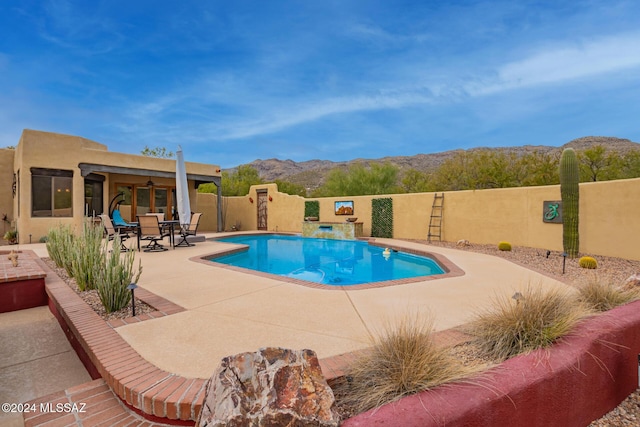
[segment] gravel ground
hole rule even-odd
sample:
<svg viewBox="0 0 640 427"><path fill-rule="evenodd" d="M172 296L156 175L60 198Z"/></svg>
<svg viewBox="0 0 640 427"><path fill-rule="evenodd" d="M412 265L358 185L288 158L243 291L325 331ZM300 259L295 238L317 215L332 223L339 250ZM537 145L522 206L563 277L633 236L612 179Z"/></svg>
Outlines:
<svg viewBox="0 0 640 427"><path fill-rule="evenodd" d="M501 251L497 249L497 245L485 245L473 244L466 246L459 246L454 243L446 242L431 242L435 246L451 248L497 256L508 260L571 285L578 285L583 282L595 278L602 280L607 280L615 284L622 284L632 275L640 272L640 261L633 261L617 258L583 254L593 256L598 262L598 267L595 271L579 267L578 259L563 259L561 252L530 248L522 247L515 247L510 251ZM640 426L640 390L636 390L624 401L620 405L600 419L592 422L589 427L609 427L613 426L636 427ZM452 354L466 366L489 368L500 362L478 358L478 352L472 343L464 343L451 348ZM336 395L336 409L342 419L348 418L357 414L352 408L342 402L342 395L349 392L345 382L336 382L334 391Z"/></svg>
<svg viewBox="0 0 640 427"><path fill-rule="evenodd" d="M640 261L636 261L590 254L579 254L583 256L592 256L598 261L598 269L590 270L582 268L578 265L578 259L566 259L564 275L562 252L552 251L547 255L547 250L515 247L509 252L497 250L497 245L486 245L472 244L468 246L460 247L454 243L446 242L431 242L432 245L446 247L498 256L571 285L576 285L596 277L603 280L608 280L615 284L622 284L632 275L640 272ZM601 418L592 422L589 427L636 427L640 426L640 389L633 393L616 408Z"/></svg>
<svg viewBox="0 0 640 427"><path fill-rule="evenodd" d="M454 243L446 242L432 242L431 245L445 247L497 256L507 259L515 263L572 285L578 284L582 281L596 277L610 280L614 283L622 283L633 274L640 273L640 261L636 261L590 254L580 254L580 256L592 256L598 261L598 269L592 270L581 268L578 263L578 258L572 259L567 258L565 262L565 271L563 275L563 260L562 253L557 251L550 251L547 257L547 250L522 247L513 247L512 251L501 251L497 249L497 245L488 245L472 244L468 246L458 246Z"/></svg>
<svg viewBox="0 0 640 427"><path fill-rule="evenodd" d="M51 269L55 271L57 275L67 283L92 309L106 321L114 319L123 319L131 316L131 304L121 310L115 312L109 313L106 312L100 300L97 290L92 290L80 291L74 279L69 277L64 269L57 267L53 261L49 258L43 258L43 259ZM136 309L136 315L147 313L154 311L155 309L137 298L135 299Z"/></svg>

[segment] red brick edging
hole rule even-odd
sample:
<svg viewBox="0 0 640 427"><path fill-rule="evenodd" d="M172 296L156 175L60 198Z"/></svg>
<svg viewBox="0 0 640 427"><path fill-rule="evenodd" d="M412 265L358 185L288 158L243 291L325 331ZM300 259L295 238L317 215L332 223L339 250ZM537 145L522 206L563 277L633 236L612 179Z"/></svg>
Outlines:
<svg viewBox="0 0 640 427"><path fill-rule="evenodd" d="M204 395L206 380L183 377L160 369L143 358L108 324L99 316L62 280L42 263L49 272L45 286L50 302L50 307L60 322L64 322L63 329L67 328L76 340L76 344L84 353L97 372L120 399L146 418L174 424L192 424L200 412Z"/></svg>

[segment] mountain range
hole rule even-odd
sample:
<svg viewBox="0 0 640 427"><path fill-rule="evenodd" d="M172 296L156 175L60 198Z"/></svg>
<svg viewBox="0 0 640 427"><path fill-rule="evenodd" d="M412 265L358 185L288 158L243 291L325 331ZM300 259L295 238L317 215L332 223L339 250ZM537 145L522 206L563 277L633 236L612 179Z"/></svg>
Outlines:
<svg viewBox="0 0 640 427"><path fill-rule="evenodd" d="M337 167L347 168L354 163L369 165L373 163L390 163L395 165L402 171L409 169L416 169L424 172L436 169L444 161L465 150L457 149L443 152L428 154L418 154L411 156L393 156L376 159L369 159L357 158L352 160L337 162L326 160L313 160L298 162L292 160L268 159L264 160L258 159L248 164L258 171L259 175L264 182L272 182L276 180L286 181L302 185L307 189L312 190L322 185L330 171ZM632 150L640 150L640 144L627 139L599 136L588 136L573 140L559 147L540 145L511 146L507 147L491 148L483 147L473 148L465 151L486 150L523 155L527 153L537 151L541 153L556 152L560 153L564 148L572 147L577 151L600 145L609 150L623 154ZM235 168L226 170L232 172Z"/></svg>

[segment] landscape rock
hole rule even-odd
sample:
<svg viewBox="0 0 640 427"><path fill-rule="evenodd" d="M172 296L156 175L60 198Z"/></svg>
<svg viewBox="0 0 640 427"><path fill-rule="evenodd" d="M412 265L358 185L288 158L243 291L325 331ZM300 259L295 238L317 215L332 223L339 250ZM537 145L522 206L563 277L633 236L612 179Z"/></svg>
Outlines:
<svg viewBox="0 0 640 427"><path fill-rule="evenodd" d="M220 365L207 384L202 410L196 423L197 427L255 427L270 426L331 427L339 425L338 416L333 412L334 396L323 375L316 354L311 350L293 350L274 347L270 347L223 358Z"/></svg>
<svg viewBox="0 0 640 427"><path fill-rule="evenodd" d="M623 285L623 289L631 290L636 288L640 286L640 273L636 273L627 278Z"/></svg>

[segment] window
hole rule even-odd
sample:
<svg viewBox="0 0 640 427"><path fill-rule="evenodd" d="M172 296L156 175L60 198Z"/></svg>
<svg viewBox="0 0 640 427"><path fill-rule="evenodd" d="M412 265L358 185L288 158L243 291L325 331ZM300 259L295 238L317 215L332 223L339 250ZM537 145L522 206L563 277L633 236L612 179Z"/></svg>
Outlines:
<svg viewBox="0 0 640 427"><path fill-rule="evenodd" d="M37 168L31 168L32 182L32 217L70 217L73 215L72 206L73 194L72 190L73 172L71 171Z"/></svg>
<svg viewBox="0 0 640 427"><path fill-rule="evenodd" d="M104 176L90 173L84 180L85 212L85 216L95 216L103 213L103 183L105 180Z"/></svg>

